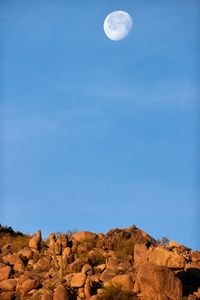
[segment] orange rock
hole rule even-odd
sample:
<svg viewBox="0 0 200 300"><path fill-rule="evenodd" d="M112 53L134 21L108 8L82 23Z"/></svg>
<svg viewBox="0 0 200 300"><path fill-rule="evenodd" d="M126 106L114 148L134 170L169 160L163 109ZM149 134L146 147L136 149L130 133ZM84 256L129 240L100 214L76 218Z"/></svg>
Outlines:
<svg viewBox="0 0 200 300"><path fill-rule="evenodd" d="M11 271L11 267L6 265L2 263L0 263L0 281L4 280L9 279L9 278Z"/></svg>
<svg viewBox="0 0 200 300"><path fill-rule="evenodd" d="M35 279L28 279L24 281L22 285L23 294L26 294L30 291L37 288L39 285L39 280Z"/></svg>
<svg viewBox="0 0 200 300"><path fill-rule="evenodd" d="M112 278L112 282L114 286L118 286L120 285L122 290L129 291L133 291L134 287L134 285L130 275L126 274L122 274L124 275L118 275Z"/></svg>
<svg viewBox="0 0 200 300"><path fill-rule="evenodd" d="M137 270L137 284L139 285L142 295L145 300L156 300L154 299L164 300L168 299L173 300L182 300L182 286L180 280L175 276L174 272L167 268L163 267L147 262L148 263L142 263L138 265Z"/></svg>
<svg viewBox="0 0 200 300"><path fill-rule="evenodd" d="M17 280L13 279L6 279L8 280L4 280L0 282L0 289L5 290L12 290L10 291L14 290L17 284Z"/></svg>
<svg viewBox="0 0 200 300"><path fill-rule="evenodd" d="M135 244L134 249L134 262L135 264L142 263L146 262L147 261L147 257L148 249L145 244Z"/></svg>
<svg viewBox="0 0 200 300"><path fill-rule="evenodd" d="M83 287L84 284L86 280L86 276L85 273L79 272L81 273L78 273L74 274L71 280L71 287L78 288Z"/></svg>
<svg viewBox="0 0 200 300"><path fill-rule="evenodd" d="M158 247L150 247L148 251L148 261L159 266L167 267L173 269L183 269L185 265L185 259L180 255L171 251Z"/></svg>
<svg viewBox="0 0 200 300"><path fill-rule="evenodd" d="M24 270L24 266L22 261L18 255L14 254L10 254L3 257L4 262L10 263L9 264L14 266L14 270L18 272L20 272Z"/></svg>
<svg viewBox="0 0 200 300"><path fill-rule="evenodd" d="M68 300L67 293L67 292L64 286L60 285L62 286L58 286L54 291L54 295L53 300Z"/></svg>
<svg viewBox="0 0 200 300"><path fill-rule="evenodd" d="M97 239L98 236L94 233L87 231L81 231L83 232L78 232L72 235L72 237L75 241L80 242L84 242L82 241L93 239Z"/></svg>

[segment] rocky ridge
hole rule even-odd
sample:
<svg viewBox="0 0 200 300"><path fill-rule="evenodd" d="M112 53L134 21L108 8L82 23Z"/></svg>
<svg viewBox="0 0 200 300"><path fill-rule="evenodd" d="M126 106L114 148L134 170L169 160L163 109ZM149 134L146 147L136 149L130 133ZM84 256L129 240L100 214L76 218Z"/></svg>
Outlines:
<svg viewBox="0 0 200 300"><path fill-rule="evenodd" d="M129 228L111 230L104 234L85 231L72 234L50 234L48 240L43 240L40 229L34 236L29 236L0 227L0 300L6 300L16 299L21 300L31 299L38 300L108 300L178 300L184 299L195 300L200 299L200 252L194 251L173 241L164 246L134 225Z"/></svg>

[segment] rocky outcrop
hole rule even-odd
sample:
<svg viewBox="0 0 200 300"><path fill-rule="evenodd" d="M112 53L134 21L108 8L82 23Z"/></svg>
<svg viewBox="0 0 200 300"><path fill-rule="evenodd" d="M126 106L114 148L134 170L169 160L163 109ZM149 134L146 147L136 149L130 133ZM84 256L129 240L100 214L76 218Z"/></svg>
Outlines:
<svg viewBox="0 0 200 300"><path fill-rule="evenodd" d="M137 284L139 285L142 295L145 300L168 300L166 299L175 300L181 300L182 296L182 288L181 281L175 276L174 272L167 268L158 266L154 264L148 262L146 263L142 263L138 265L137 270Z"/></svg>
<svg viewBox="0 0 200 300"><path fill-rule="evenodd" d="M178 254L168 250L158 247L151 247L148 251L148 261L154 264L172 269L183 269L185 266L185 261L184 257Z"/></svg>
<svg viewBox="0 0 200 300"><path fill-rule="evenodd" d="M3 261L11 266L13 266L14 271L18 272L22 272L24 270L24 266L23 262L18 255L14 254L11 254L7 255L3 257Z"/></svg>
<svg viewBox="0 0 200 300"><path fill-rule="evenodd" d="M129 228L109 230L107 234L97 234L87 231L74 233L72 237L65 234L56 234L52 233L47 241L42 240L41 232L31 237L22 236L21 249L17 248L13 239L7 239L0 252L0 299L10 300L19 299L26 300L31 299L36 300L100 300L115 299L116 293L120 299L157 300L180 300L184 299L197 300L199 296L200 286L200 253L174 242L164 247L147 234L135 226Z"/></svg>
<svg viewBox="0 0 200 300"><path fill-rule="evenodd" d="M143 263L147 261L148 251L148 249L146 245L144 244L136 244L134 247L134 262L136 265L140 263Z"/></svg>
<svg viewBox="0 0 200 300"><path fill-rule="evenodd" d="M72 239L75 240L75 241L80 243L87 240L97 239L98 236L94 233L87 231L81 231L83 232L78 232L72 235Z"/></svg>
<svg viewBox="0 0 200 300"><path fill-rule="evenodd" d="M41 247L41 240L42 242L41 236L41 232L39 229L37 236L35 233L34 236L30 239L29 243L29 247L34 251L35 250L39 251Z"/></svg>

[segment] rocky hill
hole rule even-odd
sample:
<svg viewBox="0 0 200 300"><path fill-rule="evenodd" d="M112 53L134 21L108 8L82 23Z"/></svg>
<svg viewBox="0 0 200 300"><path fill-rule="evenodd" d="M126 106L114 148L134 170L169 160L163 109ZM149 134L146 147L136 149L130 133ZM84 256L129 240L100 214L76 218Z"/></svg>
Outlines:
<svg viewBox="0 0 200 300"><path fill-rule="evenodd" d="M87 232L77 232L73 234L51 234L47 240L42 239L41 231L36 235L30 236L14 231L10 228L0 226L0 300L7 300L17 299L22 300L30 299L41 300L135 300L163 300L200 299L200 252L194 252L184 246L171 241L167 245L163 246L143 231L134 226L124 229L111 229L107 234Z"/></svg>

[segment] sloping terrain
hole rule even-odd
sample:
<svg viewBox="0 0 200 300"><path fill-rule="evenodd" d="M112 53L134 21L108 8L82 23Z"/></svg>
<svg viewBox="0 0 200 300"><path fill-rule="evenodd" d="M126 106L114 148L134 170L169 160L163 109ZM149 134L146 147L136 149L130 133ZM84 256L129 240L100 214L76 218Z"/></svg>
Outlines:
<svg viewBox="0 0 200 300"><path fill-rule="evenodd" d="M87 232L77 232L73 234L51 234L47 240L42 239L41 231L31 237L15 231L11 228L0 226L0 300L7 300L17 299L22 300L30 299L41 300L121 300L163 300L200 299L200 252L194 252L190 249L173 241L164 246L134 225L129 228L110 230L107 234Z"/></svg>

